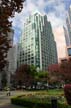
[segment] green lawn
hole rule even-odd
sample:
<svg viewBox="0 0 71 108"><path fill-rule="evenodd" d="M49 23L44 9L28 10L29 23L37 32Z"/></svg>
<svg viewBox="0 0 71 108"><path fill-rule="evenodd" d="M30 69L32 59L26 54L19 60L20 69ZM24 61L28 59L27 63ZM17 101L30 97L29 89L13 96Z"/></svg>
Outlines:
<svg viewBox="0 0 71 108"><path fill-rule="evenodd" d="M47 94L48 93L50 95L56 96L55 95L57 96L58 95L63 95L64 93L64 91L62 90L57 89L59 90L52 89L54 90L48 90Z"/></svg>
<svg viewBox="0 0 71 108"><path fill-rule="evenodd" d="M50 90L46 90L34 91L28 93L32 93L33 95L33 93L39 95L43 95L56 96L60 96L64 95L64 91L60 89L54 89Z"/></svg>

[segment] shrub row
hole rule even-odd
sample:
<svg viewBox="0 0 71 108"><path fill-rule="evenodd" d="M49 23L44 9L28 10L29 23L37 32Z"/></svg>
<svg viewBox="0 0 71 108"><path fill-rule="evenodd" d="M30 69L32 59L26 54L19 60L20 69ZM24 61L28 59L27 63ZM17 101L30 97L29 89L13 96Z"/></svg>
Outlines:
<svg viewBox="0 0 71 108"><path fill-rule="evenodd" d="M27 98L15 97L16 98L12 98L11 101L12 104L23 106L29 108L51 108L51 102L45 101L39 101L38 99L38 101L35 99L29 98L31 99ZM67 104L59 103L58 104L58 108L71 108L71 106L65 105Z"/></svg>
<svg viewBox="0 0 71 108"><path fill-rule="evenodd" d="M30 108L34 108L32 107L37 108L47 108L48 105L48 108L51 108L51 104L49 103L48 103L44 102L46 103L35 100L28 99L24 98L20 98L16 97L17 98L12 98L11 101L12 104L18 105Z"/></svg>

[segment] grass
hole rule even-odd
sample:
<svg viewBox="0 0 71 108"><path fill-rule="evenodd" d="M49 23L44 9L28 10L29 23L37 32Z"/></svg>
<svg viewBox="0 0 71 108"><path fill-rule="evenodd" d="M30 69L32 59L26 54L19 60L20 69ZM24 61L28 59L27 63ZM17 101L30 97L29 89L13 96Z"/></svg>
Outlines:
<svg viewBox="0 0 71 108"><path fill-rule="evenodd" d="M33 91L28 93L30 93L40 95L44 95L57 96L64 95L64 91L62 90L56 89L52 89L54 90L48 90L42 91L44 90L37 91Z"/></svg>
<svg viewBox="0 0 71 108"><path fill-rule="evenodd" d="M52 95L55 96L56 94L56 96L64 94L64 91L62 90L58 90L60 89L56 90L55 89L53 90L48 90L47 94L48 92L48 95Z"/></svg>

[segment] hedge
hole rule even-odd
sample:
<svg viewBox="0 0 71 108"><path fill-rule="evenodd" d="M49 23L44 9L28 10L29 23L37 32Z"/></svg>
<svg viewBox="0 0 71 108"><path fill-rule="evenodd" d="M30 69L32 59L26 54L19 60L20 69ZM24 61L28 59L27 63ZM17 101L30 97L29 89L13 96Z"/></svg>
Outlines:
<svg viewBox="0 0 71 108"><path fill-rule="evenodd" d="M11 98L11 103L17 105L23 106L29 108L51 108L51 102L47 101L41 101L43 102L39 101L38 101L35 99L29 98L31 99L27 98L22 98L18 96L19 97ZM58 103L58 108L71 108L71 106L68 105L63 103Z"/></svg>

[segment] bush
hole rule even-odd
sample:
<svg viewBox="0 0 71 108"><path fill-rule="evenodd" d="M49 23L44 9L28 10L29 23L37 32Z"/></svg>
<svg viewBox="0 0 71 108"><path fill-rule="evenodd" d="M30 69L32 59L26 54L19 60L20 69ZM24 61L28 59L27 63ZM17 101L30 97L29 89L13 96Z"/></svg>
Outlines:
<svg viewBox="0 0 71 108"><path fill-rule="evenodd" d="M11 103L14 104L22 106L29 108L51 108L51 103L47 98L45 99L41 99L33 97L26 97L28 98L20 96L19 98L19 96L11 99ZM71 106L69 106L63 103L58 103L58 108L71 108Z"/></svg>
<svg viewBox="0 0 71 108"><path fill-rule="evenodd" d="M71 105L71 84L66 84L64 87L64 93L68 104Z"/></svg>
<svg viewBox="0 0 71 108"><path fill-rule="evenodd" d="M22 98L16 97L18 98L12 98L11 101L12 104L20 105L26 107L31 108L35 107L36 108L47 108L48 105L48 108L51 108L51 104L49 103L43 102L39 100L38 102L36 99L31 100L33 99L26 98Z"/></svg>
<svg viewBox="0 0 71 108"><path fill-rule="evenodd" d="M58 103L58 108L71 108L71 106L68 105L63 103Z"/></svg>

